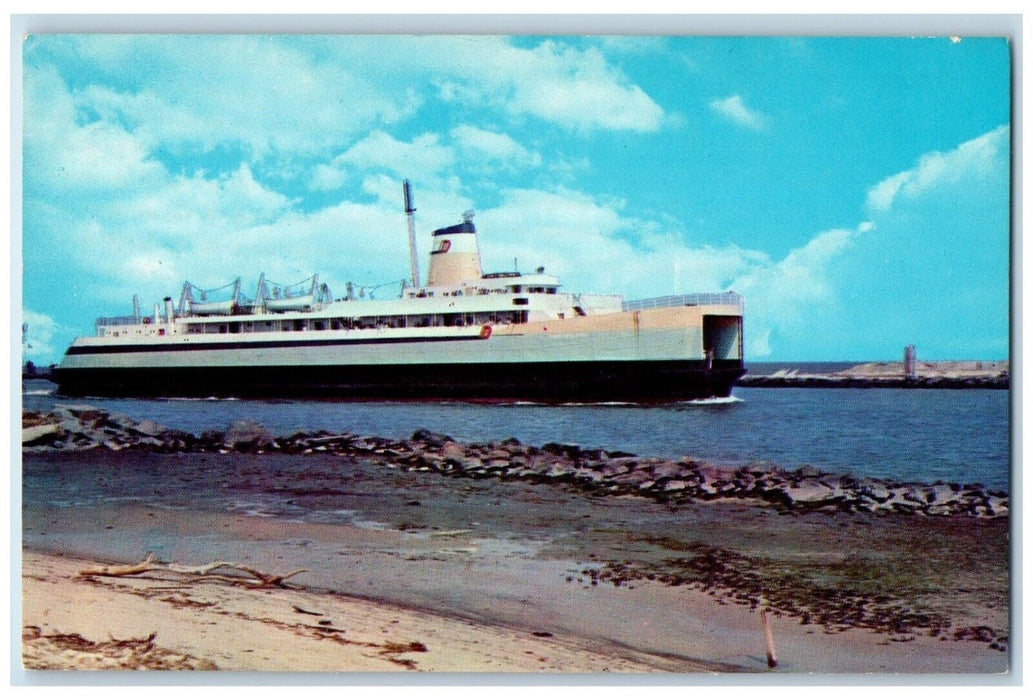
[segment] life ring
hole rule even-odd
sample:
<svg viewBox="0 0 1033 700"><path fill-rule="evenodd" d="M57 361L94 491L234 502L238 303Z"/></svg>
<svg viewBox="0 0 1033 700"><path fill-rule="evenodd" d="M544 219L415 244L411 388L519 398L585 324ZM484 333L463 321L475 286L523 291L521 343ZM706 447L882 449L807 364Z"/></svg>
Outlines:
<svg viewBox="0 0 1033 700"><path fill-rule="evenodd" d="M487 339L491 337L492 331L491 326L487 325L483 325L480 331L479 337L482 339Z"/></svg>

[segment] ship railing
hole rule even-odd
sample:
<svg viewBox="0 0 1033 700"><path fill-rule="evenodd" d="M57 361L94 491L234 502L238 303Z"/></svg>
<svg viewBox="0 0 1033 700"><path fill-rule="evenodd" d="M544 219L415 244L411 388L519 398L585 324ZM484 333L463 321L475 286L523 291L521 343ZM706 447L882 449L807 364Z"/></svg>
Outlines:
<svg viewBox="0 0 1033 700"><path fill-rule="evenodd" d="M743 296L733 292L724 293L703 293L667 296L624 302L621 309L625 312L661 308L688 306L721 305L735 306L742 311L744 304Z"/></svg>

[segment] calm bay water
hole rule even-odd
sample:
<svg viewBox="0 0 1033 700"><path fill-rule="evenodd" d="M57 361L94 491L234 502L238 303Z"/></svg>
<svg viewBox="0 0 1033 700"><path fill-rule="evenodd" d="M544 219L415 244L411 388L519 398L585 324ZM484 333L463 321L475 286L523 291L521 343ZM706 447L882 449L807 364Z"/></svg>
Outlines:
<svg viewBox="0 0 1033 700"><path fill-rule="evenodd" d="M50 382L27 382L23 398L25 409L48 410L58 403L87 403L138 419L150 418L168 426L196 433L210 429L224 429L233 419L255 419L279 436L298 431L324 430L404 438L423 427L465 441L485 441L513 437L532 445L561 442L662 457L691 456L725 465L762 461L793 469L806 464L832 472L906 480L981 483L1000 490L1009 488L1009 392L996 390L792 389L735 388L732 399L645 407L622 405L571 405L368 402L345 403L296 401L212 400L66 399L55 395Z"/></svg>

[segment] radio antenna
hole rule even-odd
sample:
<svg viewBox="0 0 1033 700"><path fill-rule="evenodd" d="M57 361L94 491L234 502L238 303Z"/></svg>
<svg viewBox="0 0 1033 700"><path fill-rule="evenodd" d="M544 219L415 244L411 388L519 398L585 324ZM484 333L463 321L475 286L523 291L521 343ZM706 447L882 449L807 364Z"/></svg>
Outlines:
<svg viewBox="0 0 1033 700"><path fill-rule="evenodd" d="M414 289L420 287L420 277L418 263L414 214L416 210L413 204L410 182L406 179L403 183L403 191L404 195L405 209L407 216L411 271L412 285Z"/></svg>

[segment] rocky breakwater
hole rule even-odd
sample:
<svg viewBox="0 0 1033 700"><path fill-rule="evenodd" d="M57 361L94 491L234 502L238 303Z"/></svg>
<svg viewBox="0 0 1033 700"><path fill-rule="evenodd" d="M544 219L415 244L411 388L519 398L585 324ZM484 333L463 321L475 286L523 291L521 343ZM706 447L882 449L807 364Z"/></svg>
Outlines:
<svg viewBox="0 0 1033 700"><path fill-rule="evenodd" d="M462 443L446 435L418 429L408 440L318 431L276 437L255 421L235 421L224 431L206 431L199 435L171 429L149 420L140 421L89 406L60 405L50 414L23 413L23 451L108 449L162 452L324 454L365 460L389 469L436 473L456 478L525 480L577 489L595 495L637 495L672 504L742 498L787 511L851 511L987 518L1008 517L1010 502L1008 494L976 484L908 483L832 474L806 466L792 471L765 462L736 467L709 464L689 457L668 459L554 443L537 446L524 445L514 438L484 443Z"/></svg>
<svg viewBox="0 0 1033 700"><path fill-rule="evenodd" d="M903 362L882 362L861 364L842 371L826 373L808 373L793 369L782 369L767 375L747 374L738 380L740 386L771 388L914 388L937 389L1010 389L1009 363L1005 361L985 362L966 361L962 362L918 362L913 376L906 377Z"/></svg>

